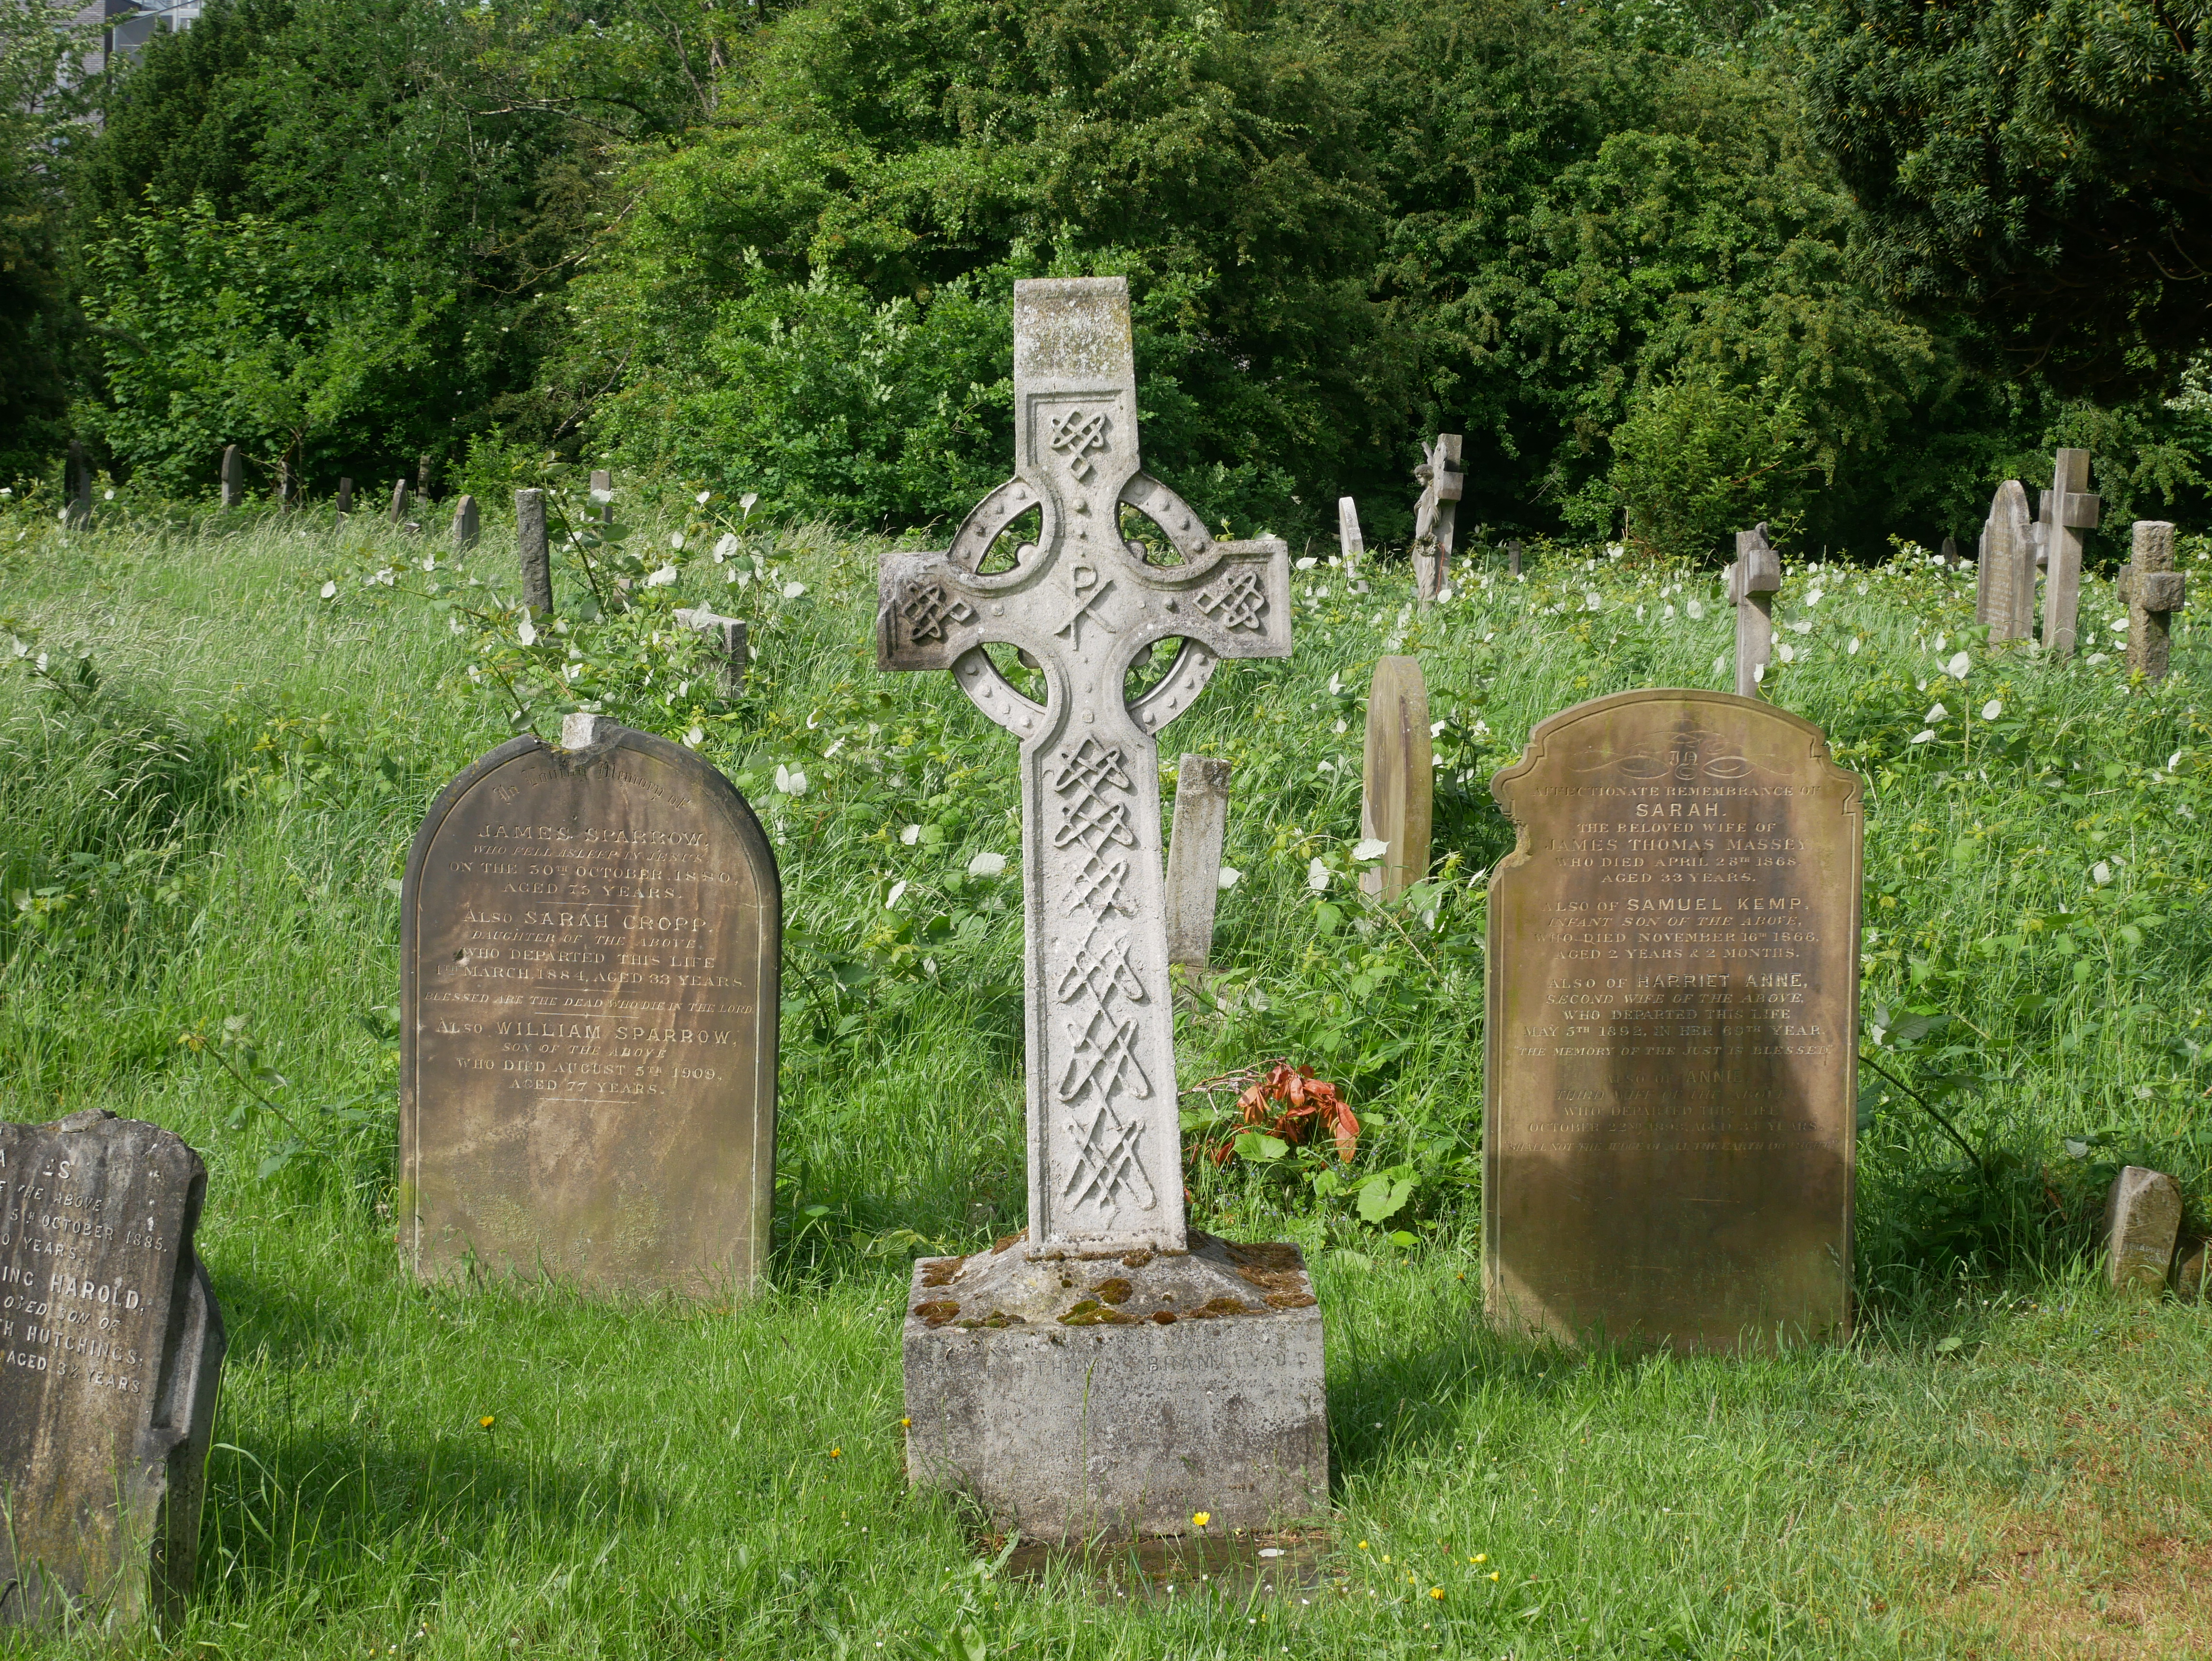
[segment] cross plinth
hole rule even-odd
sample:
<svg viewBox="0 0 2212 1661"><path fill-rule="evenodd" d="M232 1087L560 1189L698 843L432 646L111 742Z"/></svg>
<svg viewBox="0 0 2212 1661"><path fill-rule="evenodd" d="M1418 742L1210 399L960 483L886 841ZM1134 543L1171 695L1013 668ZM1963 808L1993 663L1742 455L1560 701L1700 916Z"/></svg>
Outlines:
<svg viewBox="0 0 2212 1661"><path fill-rule="evenodd" d="M980 709L1019 740L1023 794L1030 1254L1187 1250L1166 932L1156 733L1191 705L1221 657L1286 657L1291 651L1288 553L1279 538L1218 542L1181 498L1141 471L1127 287L1115 278L1019 281L1014 296L1016 475L973 508L945 552L889 554L880 565L877 656L881 670L945 669ZM1000 532L1034 508L1042 523L1015 569L986 575L980 567ZM986 644L1012 646L1037 662L1047 698L1036 703L1000 674ZM1183 642L1169 672L1133 700L1125 691L1130 668L1161 640ZM1123 534L1123 509L1152 521L1180 564L1157 563Z"/></svg>
<svg viewBox="0 0 2212 1661"><path fill-rule="evenodd" d="M1459 471L1464 435L1442 433L1424 453L1424 460L1413 472L1423 488L1418 502L1412 552L1415 566L1418 599L1425 605L1433 602L1449 581L1455 537L1456 506L1463 492L1463 474Z"/></svg>
<svg viewBox="0 0 2212 1661"><path fill-rule="evenodd" d="M1771 614L1773 598L1782 584L1778 555L1770 544L1766 523L1761 522L1751 531L1736 533L1737 559L1727 570L1728 595L1736 611L1735 689L1739 697L1756 697L1762 671L1771 657L1773 637Z"/></svg>

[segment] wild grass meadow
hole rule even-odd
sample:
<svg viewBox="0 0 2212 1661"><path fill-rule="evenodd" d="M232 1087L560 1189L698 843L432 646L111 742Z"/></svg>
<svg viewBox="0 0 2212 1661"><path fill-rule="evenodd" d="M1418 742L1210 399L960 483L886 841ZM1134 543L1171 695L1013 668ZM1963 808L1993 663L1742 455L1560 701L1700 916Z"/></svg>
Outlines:
<svg viewBox="0 0 2212 1661"><path fill-rule="evenodd" d="M1443 605L1418 612L1402 560L1347 574L1317 548L1299 561L1295 657L1227 665L1162 745L1235 764L1213 1002L1177 1018L1189 1147L1218 1144L1228 1096L1192 1087L1280 1057L1341 1086L1364 1133L1351 1168L1316 1150L1192 1166L1194 1224L1240 1238L1294 1238L1313 1259L1328 1324L1334 1508L1268 1590L1132 1594L1066 1561L1026 1575L954 1505L904 1489L897 1335L911 1257L972 1248L1021 1225L1018 807L1014 750L938 675L878 675L872 649L877 541L761 520L718 496L636 505L628 538L560 562L560 625L521 626L509 520L456 563L434 508L416 536L362 516L136 503L125 495L76 532L35 502L0 507L0 1115L33 1122L98 1105L175 1129L212 1170L201 1243L231 1334L195 1603L181 1631L52 1640L43 1653L234 1658L1249 1657L1775 1658L2212 1655L2212 1342L2200 1306L2115 1300L2090 1258L2103 1189L2126 1161L2172 1171L2208 1232L2212 751L2197 633L2185 625L2162 686L2130 681L2108 581L2086 584L2082 653L2068 664L1986 642L1972 624L1973 575L1904 545L1885 563L1790 566L1768 696L1820 723L1867 786L1865 980L1854 1338L1745 1361L1574 1354L1501 1342L1478 1323L1484 881L1512 839L1486 787L1546 714L1636 685L1729 685L1732 624L1714 572L1542 544L1518 581L1478 547ZM723 1306L590 1304L553 1285L467 1295L413 1286L393 1246L399 874L422 812L471 757L581 703L695 745L740 783L782 862L787 934L775 1269L757 1296ZM1377 655L1418 654L1439 727L1435 873L1395 907L1357 890L1362 699ZM673 606L703 603L748 619L757 654L743 697L726 703Z"/></svg>

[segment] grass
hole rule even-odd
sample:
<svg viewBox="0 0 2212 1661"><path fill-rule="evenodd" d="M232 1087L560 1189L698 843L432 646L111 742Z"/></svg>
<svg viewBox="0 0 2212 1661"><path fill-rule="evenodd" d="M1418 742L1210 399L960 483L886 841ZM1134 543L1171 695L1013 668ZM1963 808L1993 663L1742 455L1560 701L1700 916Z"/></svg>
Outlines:
<svg viewBox="0 0 2212 1661"><path fill-rule="evenodd" d="M1016 851L1013 749L937 676L877 676L870 654L875 545L804 528L753 538L765 580L733 587L703 557L647 606L716 597L754 623L753 690L731 708L687 685L685 648L612 623L569 634L617 715L699 741L760 806L784 866L789 940L776 1268L760 1295L733 1308L590 1305L553 1286L471 1298L417 1289L399 1273L390 1214L398 874L418 816L443 780L508 733L502 695L465 671L501 662L513 623L449 624L445 600L373 576L422 552L379 528L145 511L85 535L0 517L0 619L29 649L0 680L0 891L25 897L0 931L0 1114L29 1121L97 1104L173 1127L209 1159L212 1196L200 1240L232 1332L195 1603L180 1633L58 1640L52 1652L257 1657L1231 1656L1795 1657L2209 1654L2208 1334L2200 1309L2113 1301L2087 1261L2095 1204L2124 1159L2173 1170L2203 1219L2208 845L2199 648L2185 629L2164 687L2132 687L2116 662L2051 666L1972 637L1971 581L1920 561L1790 573L1774 697L1820 721L1869 782L1867 1043L1956 1120L1988 1167L1975 1171L1913 1104L1873 1092L1861 1160L1858 1336L1847 1347L1744 1361L1568 1354L1500 1342L1476 1324L1482 875L1510 843L1482 787L1544 714L1631 684L1717 684L1729 626L1710 575L1645 571L1563 549L1417 617L1401 569L1310 573L1290 665L1228 665L1165 743L1237 764L1218 957L1232 1008L1182 1022L1184 1084L1284 1055L1345 1084L1367 1130L1355 1171L1410 1181L1405 1208L1377 1226L1305 1155L1196 1177L1194 1222L1245 1238L1296 1237L1315 1258L1328 1325L1334 1490L1321 1588L1221 1605L1118 1601L1072 1565L1017 1579L957 1507L903 1488L896 1336L908 1258L1006 1232L1021 1220L1015 879L966 876L974 853ZM1421 656L1440 733L1438 880L1394 916L1349 892L1365 678L1385 648ZM283 1075L263 1107L179 1033ZM2097 590L2089 653L2111 651L2108 593ZM470 567L504 580L501 526Z"/></svg>

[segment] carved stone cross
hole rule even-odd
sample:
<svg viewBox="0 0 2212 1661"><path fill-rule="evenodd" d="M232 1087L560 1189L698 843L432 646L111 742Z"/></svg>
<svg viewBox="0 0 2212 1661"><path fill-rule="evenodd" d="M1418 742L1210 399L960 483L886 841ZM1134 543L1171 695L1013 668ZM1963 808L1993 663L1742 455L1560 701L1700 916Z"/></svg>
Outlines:
<svg viewBox="0 0 2212 1661"><path fill-rule="evenodd" d="M1424 487L1416 510L1413 557L1415 563L1418 599L1424 605L1433 602L1449 580L1449 567L1454 548L1456 507L1463 491L1463 475L1459 470L1463 441L1462 434L1440 434L1413 472Z"/></svg>
<svg viewBox="0 0 2212 1661"><path fill-rule="evenodd" d="M1771 660L1773 642L1772 604L1782 581L1778 556L1769 542L1767 524L1762 520L1750 532L1736 532L1737 560L1726 569L1728 598L1736 609L1735 685L1738 697L1756 697L1763 669Z"/></svg>
<svg viewBox="0 0 2212 1661"><path fill-rule="evenodd" d="M2186 602L2186 576L2174 569L2175 526L2170 522L2136 520L2131 530L2131 560L2120 569L2117 596L2129 606L2130 620L2127 644L2127 665L2154 682L2164 679L2170 667L2172 618Z"/></svg>
<svg viewBox="0 0 2212 1661"><path fill-rule="evenodd" d="M2046 651L2063 657L2075 650L2082 546L2079 531L2099 526L2101 503L2100 496L2088 493L2090 454L2087 449L2061 448L2054 455L2054 485L2042 496L2042 527L2047 561L2042 642Z"/></svg>
<svg viewBox="0 0 2212 1661"><path fill-rule="evenodd" d="M1164 910L1157 732L1190 706L1221 657L1287 657L1291 649L1288 554L1279 538L1218 543L1176 495L1141 472L1127 283L1111 278L1018 281L1014 299L1015 475L972 509L945 552L888 554L880 566L877 659L882 670L949 669L961 691L1022 745L1030 1254L1187 1250ZM1007 682L985 649L987 642L1024 650L1038 663L1048 692L1041 705ZM979 568L1000 532L1033 508L1042 522L1015 569L987 575ZM1183 643L1168 673L1133 700L1125 690L1131 666L1170 637ZM1122 534L1124 508L1153 522L1181 564L1157 564Z"/></svg>

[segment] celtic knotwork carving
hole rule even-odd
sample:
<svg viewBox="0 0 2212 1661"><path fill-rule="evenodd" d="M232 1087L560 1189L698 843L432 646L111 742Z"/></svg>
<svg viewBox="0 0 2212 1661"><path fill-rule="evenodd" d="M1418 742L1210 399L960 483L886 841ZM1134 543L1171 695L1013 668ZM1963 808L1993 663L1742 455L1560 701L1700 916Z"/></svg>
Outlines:
<svg viewBox="0 0 2212 1661"><path fill-rule="evenodd" d="M1090 482L1094 470L1087 458L1091 453L1106 448L1107 414L1103 411L1084 412L1080 408L1072 408L1053 417L1048 436L1050 448L1066 456L1071 476L1079 482Z"/></svg>
<svg viewBox="0 0 2212 1661"><path fill-rule="evenodd" d="M1138 1156L1138 1146L1144 1127L1141 1121L1122 1122L1102 1102L1087 1126L1073 1118L1063 1122L1074 1145L1075 1158L1062 1194L1078 1205L1090 1203L1109 1212L1115 1208L1118 1193L1126 1189L1142 1209L1152 1209L1157 1198Z"/></svg>
<svg viewBox="0 0 2212 1661"><path fill-rule="evenodd" d="M1259 629L1267 607L1265 587L1258 575L1248 567L1238 567L1216 587L1200 592L1197 605L1228 630Z"/></svg>
<svg viewBox="0 0 2212 1661"><path fill-rule="evenodd" d="M1095 925L1090 935L1078 950L1060 980L1055 995L1059 1001L1066 1003L1085 992L1103 1006L1109 994L1116 992L1130 1001L1143 1001L1145 988L1129 962L1127 939L1109 939L1101 946L1098 929Z"/></svg>
<svg viewBox="0 0 2212 1661"><path fill-rule="evenodd" d="M1101 1007L1080 1022L1070 1020L1064 1025L1073 1050L1057 1086L1061 1100L1077 1099L1086 1088L1095 1089L1103 1101L1120 1092L1142 1098L1151 1095L1150 1084L1134 1055L1135 1023L1130 1019L1117 1016Z"/></svg>
<svg viewBox="0 0 2212 1661"><path fill-rule="evenodd" d="M973 620L976 613L963 601L948 594L941 585L929 581L915 587L899 600L898 609L910 645L924 644L945 637L946 621L962 626Z"/></svg>
<svg viewBox="0 0 2212 1661"><path fill-rule="evenodd" d="M1101 794L1106 788L1125 791L1133 788L1120 751L1086 738L1078 748L1062 751L1050 786L1057 793L1080 792L1063 805L1063 822L1054 830L1053 845L1059 849L1079 843L1096 855L1110 842L1134 848L1136 841L1127 806Z"/></svg>
<svg viewBox="0 0 2212 1661"><path fill-rule="evenodd" d="M1109 862L1094 852L1080 871L1076 873L1070 889L1068 911L1084 910L1097 919L1110 911L1124 916L1133 915L1122 893L1129 867L1126 860Z"/></svg>

